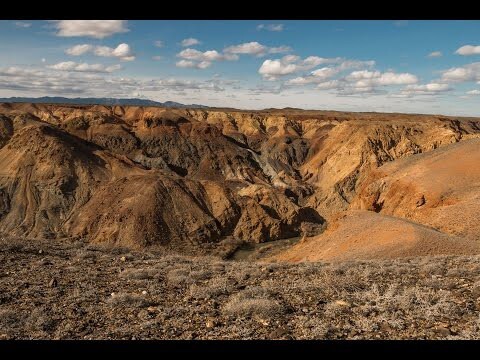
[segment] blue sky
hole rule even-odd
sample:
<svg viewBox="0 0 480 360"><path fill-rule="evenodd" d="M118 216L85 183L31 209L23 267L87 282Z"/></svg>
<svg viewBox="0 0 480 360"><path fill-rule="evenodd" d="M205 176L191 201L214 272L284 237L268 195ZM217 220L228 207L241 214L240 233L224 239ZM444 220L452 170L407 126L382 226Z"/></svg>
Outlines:
<svg viewBox="0 0 480 360"><path fill-rule="evenodd" d="M1 20L0 25L0 96L135 97L219 106L252 109L287 106L314 109L431 113L480 116L480 21L248 21L187 21L101 20L17 21Z"/></svg>

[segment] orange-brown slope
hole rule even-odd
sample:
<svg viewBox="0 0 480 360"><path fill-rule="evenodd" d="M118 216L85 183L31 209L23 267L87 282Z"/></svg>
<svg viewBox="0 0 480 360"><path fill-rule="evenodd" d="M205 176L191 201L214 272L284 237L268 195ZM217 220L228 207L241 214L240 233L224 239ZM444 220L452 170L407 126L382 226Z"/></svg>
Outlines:
<svg viewBox="0 0 480 360"><path fill-rule="evenodd" d="M448 254L470 254L480 252L480 248L478 243L443 233L431 228L407 220L379 214L373 212L357 210L353 210L340 214L338 219L331 223L323 234L305 240L275 257L276 260L293 262L306 261L338 261L378 259L388 259L404 257L425 256Z"/></svg>
<svg viewBox="0 0 480 360"><path fill-rule="evenodd" d="M386 164L373 171L359 190L357 197L352 204L352 208L374 210L382 214L405 218L433 227L447 233L473 238L480 241L480 139L470 139L434 150L430 152L413 156Z"/></svg>

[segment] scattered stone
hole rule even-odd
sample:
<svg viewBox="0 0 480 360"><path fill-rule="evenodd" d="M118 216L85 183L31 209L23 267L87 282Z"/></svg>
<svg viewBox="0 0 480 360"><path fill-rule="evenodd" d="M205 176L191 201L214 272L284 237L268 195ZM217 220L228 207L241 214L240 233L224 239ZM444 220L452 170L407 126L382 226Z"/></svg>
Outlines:
<svg viewBox="0 0 480 360"><path fill-rule="evenodd" d="M264 326L268 326L271 324L266 320L261 318L257 318L259 319L256 319L256 321Z"/></svg>
<svg viewBox="0 0 480 360"><path fill-rule="evenodd" d="M215 327L217 325L216 320L212 318L208 318L206 322L206 328L210 329Z"/></svg>
<svg viewBox="0 0 480 360"><path fill-rule="evenodd" d="M152 306L149 306L147 309L148 312L153 313L157 311L157 308Z"/></svg>
<svg viewBox="0 0 480 360"><path fill-rule="evenodd" d="M38 254L43 254L43 250L41 248L38 252Z"/></svg>
<svg viewBox="0 0 480 360"><path fill-rule="evenodd" d="M422 206L426 203L426 200L423 194L418 201L417 199L416 205L417 207L421 207Z"/></svg>
<svg viewBox="0 0 480 360"><path fill-rule="evenodd" d="M350 303L343 300L337 300L333 303L335 303L335 305L345 307L351 307L351 304Z"/></svg>
<svg viewBox="0 0 480 360"><path fill-rule="evenodd" d="M50 260L46 258L42 258L39 263L41 264L39 265L44 265L44 266L48 265L52 265L53 264Z"/></svg>
<svg viewBox="0 0 480 360"><path fill-rule="evenodd" d="M147 291L143 290L145 291L142 291L142 295L147 295Z"/></svg>
<svg viewBox="0 0 480 360"><path fill-rule="evenodd" d="M121 260L119 261L126 262L126 260L127 260L125 256L123 256L119 259Z"/></svg>
<svg viewBox="0 0 480 360"><path fill-rule="evenodd" d="M57 282L56 278L52 278L49 283L49 287L52 287L53 288L58 286L58 280Z"/></svg>

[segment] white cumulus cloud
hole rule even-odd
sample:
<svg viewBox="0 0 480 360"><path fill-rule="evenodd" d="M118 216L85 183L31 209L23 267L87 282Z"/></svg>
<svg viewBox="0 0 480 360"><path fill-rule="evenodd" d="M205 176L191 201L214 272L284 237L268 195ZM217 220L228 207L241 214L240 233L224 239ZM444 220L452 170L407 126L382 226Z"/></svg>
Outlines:
<svg viewBox="0 0 480 360"><path fill-rule="evenodd" d="M480 81L480 62L476 62L474 63L468 64L461 67L455 67L442 71L441 80L445 82L459 82L476 81Z"/></svg>
<svg viewBox="0 0 480 360"><path fill-rule="evenodd" d="M127 26L128 24L127 20L56 20L54 21L57 31L56 36L67 37L76 37L81 36L102 39L118 33L124 33L129 31Z"/></svg>
<svg viewBox="0 0 480 360"><path fill-rule="evenodd" d="M237 54L245 54L260 57L264 56L269 53L271 54L282 53L286 53L292 50L289 46L284 45L277 47L271 47L265 46L255 41L253 42L249 42L230 46L224 49L224 53Z"/></svg>
<svg viewBox="0 0 480 360"><path fill-rule="evenodd" d="M182 39L181 46L186 47L197 45L201 43L198 39L192 38L188 38L183 40Z"/></svg>
<svg viewBox="0 0 480 360"><path fill-rule="evenodd" d="M456 52L454 53L465 56L474 55L479 55L480 53L480 45L478 46L469 45L465 45L456 50Z"/></svg>
<svg viewBox="0 0 480 360"><path fill-rule="evenodd" d="M310 56L302 60L299 56L293 55L287 55L280 59L268 59L264 61L258 71L266 80L276 80L280 77L292 74L298 72L308 70L322 64L335 63L341 60L338 58L323 58L315 56ZM301 83L301 80L297 81Z"/></svg>
<svg viewBox="0 0 480 360"><path fill-rule="evenodd" d="M204 69L209 67L214 61L224 61L226 60L231 61L238 60L238 55L229 53L223 54L215 50L210 50L203 52L192 48L188 48L183 50L176 55L182 59L176 63L176 67L191 68Z"/></svg>
<svg viewBox="0 0 480 360"><path fill-rule="evenodd" d="M117 47L113 48L106 46L95 46L87 44L76 45L66 50L66 54L74 56L79 56L91 52L96 56L109 57L115 57L121 60L126 61L134 61L135 57L129 45L125 43L120 43Z"/></svg>
<svg viewBox="0 0 480 360"><path fill-rule="evenodd" d="M79 56L89 52L93 51L94 47L93 45L87 44L79 44L81 45L76 45L70 48L68 48L65 52L66 54L74 56Z"/></svg>
<svg viewBox="0 0 480 360"><path fill-rule="evenodd" d="M415 85L409 85L404 88L400 94L409 96L414 95L435 95L452 90L450 85L442 83L427 83L429 84Z"/></svg>
<svg viewBox="0 0 480 360"><path fill-rule="evenodd" d="M379 71L359 70L361 71L355 71L346 77L347 81L355 82L358 86L393 85L399 85L414 84L418 82L418 78L414 75L409 73L403 73L385 72L383 73Z"/></svg>

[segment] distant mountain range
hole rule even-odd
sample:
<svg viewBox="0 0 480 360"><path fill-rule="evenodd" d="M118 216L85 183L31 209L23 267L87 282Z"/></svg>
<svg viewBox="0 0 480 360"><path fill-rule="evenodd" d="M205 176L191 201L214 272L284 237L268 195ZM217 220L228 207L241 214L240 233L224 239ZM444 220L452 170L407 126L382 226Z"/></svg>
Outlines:
<svg viewBox="0 0 480 360"><path fill-rule="evenodd" d="M132 98L128 99L110 98L76 98L54 97L40 97L36 98L22 97L12 97L8 98L0 98L0 102L31 103L67 104L71 104L88 105L92 104L99 105L122 105L145 106L172 107L170 108L208 108L208 106L196 104L188 104L188 105L171 101L161 102L145 99L138 99Z"/></svg>

